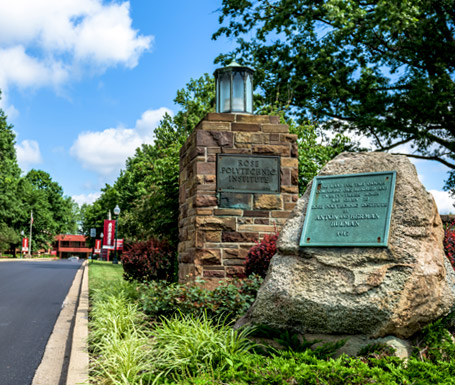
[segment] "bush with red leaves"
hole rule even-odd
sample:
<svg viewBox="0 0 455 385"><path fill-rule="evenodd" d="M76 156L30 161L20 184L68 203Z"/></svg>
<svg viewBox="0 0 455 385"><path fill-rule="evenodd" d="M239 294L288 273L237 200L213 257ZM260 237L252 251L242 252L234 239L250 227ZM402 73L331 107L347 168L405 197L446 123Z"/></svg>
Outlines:
<svg viewBox="0 0 455 385"><path fill-rule="evenodd" d="M448 224L444 226L445 233L444 238L443 244L444 246L444 250L451 264L455 271L455 221L454 221L450 224Z"/></svg>
<svg viewBox="0 0 455 385"><path fill-rule="evenodd" d="M142 282L146 282L154 280L161 280L172 281L174 277L175 263L175 255L174 251L167 242L153 239L143 242L132 243L122 255L122 262L124 270L123 276L126 280L130 281L134 280Z"/></svg>
<svg viewBox="0 0 455 385"><path fill-rule="evenodd" d="M279 234L277 233L268 235L270 234L265 235L262 241L258 243L250 249L246 258L245 265L245 272L248 277L252 274L256 274L263 278L265 278L271 259L276 252L276 242Z"/></svg>

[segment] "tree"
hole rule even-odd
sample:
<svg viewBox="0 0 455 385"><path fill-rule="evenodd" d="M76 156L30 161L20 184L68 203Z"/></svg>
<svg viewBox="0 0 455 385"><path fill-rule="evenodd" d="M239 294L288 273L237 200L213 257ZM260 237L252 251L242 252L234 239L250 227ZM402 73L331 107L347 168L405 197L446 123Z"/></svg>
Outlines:
<svg viewBox="0 0 455 385"><path fill-rule="evenodd" d="M266 0L262 1L244 0L222 0L220 23L226 23L214 34L214 38L224 35L236 38L239 45L235 51L219 57L218 61L227 62L234 56L242 56L245 63L257 68L255 80L262 91L264 99L302 122L308 119L317 126L340 131L350 130L370 137L377 150L400 152L400 145L407 145L412 149L408 156L439 161L451 169L447 189L455 187L455 73L455 0Z"/></svg>
<svg viewBox="0 0 455 385"><path fill-rule="evenodd" d="M19 243L21 208L21 203L18 193L18 186L21 171L17 163L15 147L15 135L12 129L12 126L7 123L7 117L0 108L0 252Z"/></svg>
<svg viewBox="0 0 455 385"><path fill-rule="evenodd" d="M77 228L77 214L74 210L75 207L74 202L70 197L65 197L62 188L57 182L53 181L51 177L47 172L40 170L30 170L21 181L19 190L23 200L23 212L26 216L22 220L27 224L30 219L30 212L33 211L33 234L32 238L33 244L31 249L35 250L38 248L48 248L49 244L53 241L55 234L74 233Z"/></svg>

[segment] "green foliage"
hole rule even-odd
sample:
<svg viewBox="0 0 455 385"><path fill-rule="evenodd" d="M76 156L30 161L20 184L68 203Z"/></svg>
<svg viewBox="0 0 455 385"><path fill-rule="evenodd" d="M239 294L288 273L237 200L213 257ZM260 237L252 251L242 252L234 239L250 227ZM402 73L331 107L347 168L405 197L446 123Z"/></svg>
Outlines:
<svg viewBox="0 0 455 385"><path fill-rule="evenodd" d="M107 286L92 292L92 306L90 314L90 322L89 349L92 358L91 373L91 383L98 384L113 384L118 385L141 384L145 372L150 371L153 354L149 345L149 332L145 324L143 315L138 309L122 286L110 286L110 291Z"/></svg>
<svg viewBox="0 0 455 385"><path fill-rule="evenodd" d="M392 150L401 144L410 144L413 157L436 160L455 169L455 112L453 105L455 93L455 23L453 12L455 1L388 0L372 1L350 0L275 0L263 1L223 0L220 12L221 27L214 35L214 39L222 35L237 39L238 47L233 52L220 56L217 60L227 64L236 55L239 61L256 68L255 83L259 86L265 105L273 105L288 114L296 116L301 124L308 119L317 126L344 132L348 130L368 136L379 150ZM455 176L452 171L447 188L455 186Z"/></svg>
<svg viewBox="0 0 455 385"><path fill-rule="evenodd" d="M225 317L232 320L237 319L245 313L254 301L258 289L263 280L257 276L253 276L247 279L231 283L224 282L212 291L198 285L170 283L163 281L156 281L140 287L140 300L144 312L152 317L165 316L170 316L177 312L184 314L188 314L199 315L203 313L213 318Z"/></svg>
<svg viewBox="0 0 455 385"><path fill-rule="evenodd" d="M204 373L212 373L216 371L223 371L229 368L234 368L236 357L249 351L253 345L251 341L246 338L250 330L235 331L221 320L215 321L204 313L198 317L187 315L176 315L168 319L163 317L160 324L153 329L153 339L151 345L154 355L155 375L168 377L179 383L181 379L195 378Z"/></svg>

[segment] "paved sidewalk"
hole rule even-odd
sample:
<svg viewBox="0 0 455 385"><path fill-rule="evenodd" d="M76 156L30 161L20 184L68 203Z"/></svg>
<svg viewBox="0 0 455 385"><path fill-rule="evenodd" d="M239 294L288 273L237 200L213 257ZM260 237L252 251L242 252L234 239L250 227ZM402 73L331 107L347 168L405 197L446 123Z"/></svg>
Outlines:
<svg viewBox="0 0 455 385"><path fill-rule="evenodd" d="M88 266L86 260L77 272L72 285L65 300L61 311L48 342L41 362L35 374L32 385L65 385L88 384L88 350L87 346L88 328Z"/></svg>

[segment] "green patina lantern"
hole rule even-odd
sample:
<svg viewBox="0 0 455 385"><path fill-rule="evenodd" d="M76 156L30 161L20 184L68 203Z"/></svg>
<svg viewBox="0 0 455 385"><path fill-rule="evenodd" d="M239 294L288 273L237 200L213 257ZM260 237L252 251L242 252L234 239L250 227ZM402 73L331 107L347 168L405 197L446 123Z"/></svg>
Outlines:
<svg viewBox="0 0 455 385"><path fill-rule="evenodd" d="M240 65L233 60L227 67L216 69L214 73L216 84L216 113L228 113L253 114L253 76L254 70L248 67Z"/></svg>

